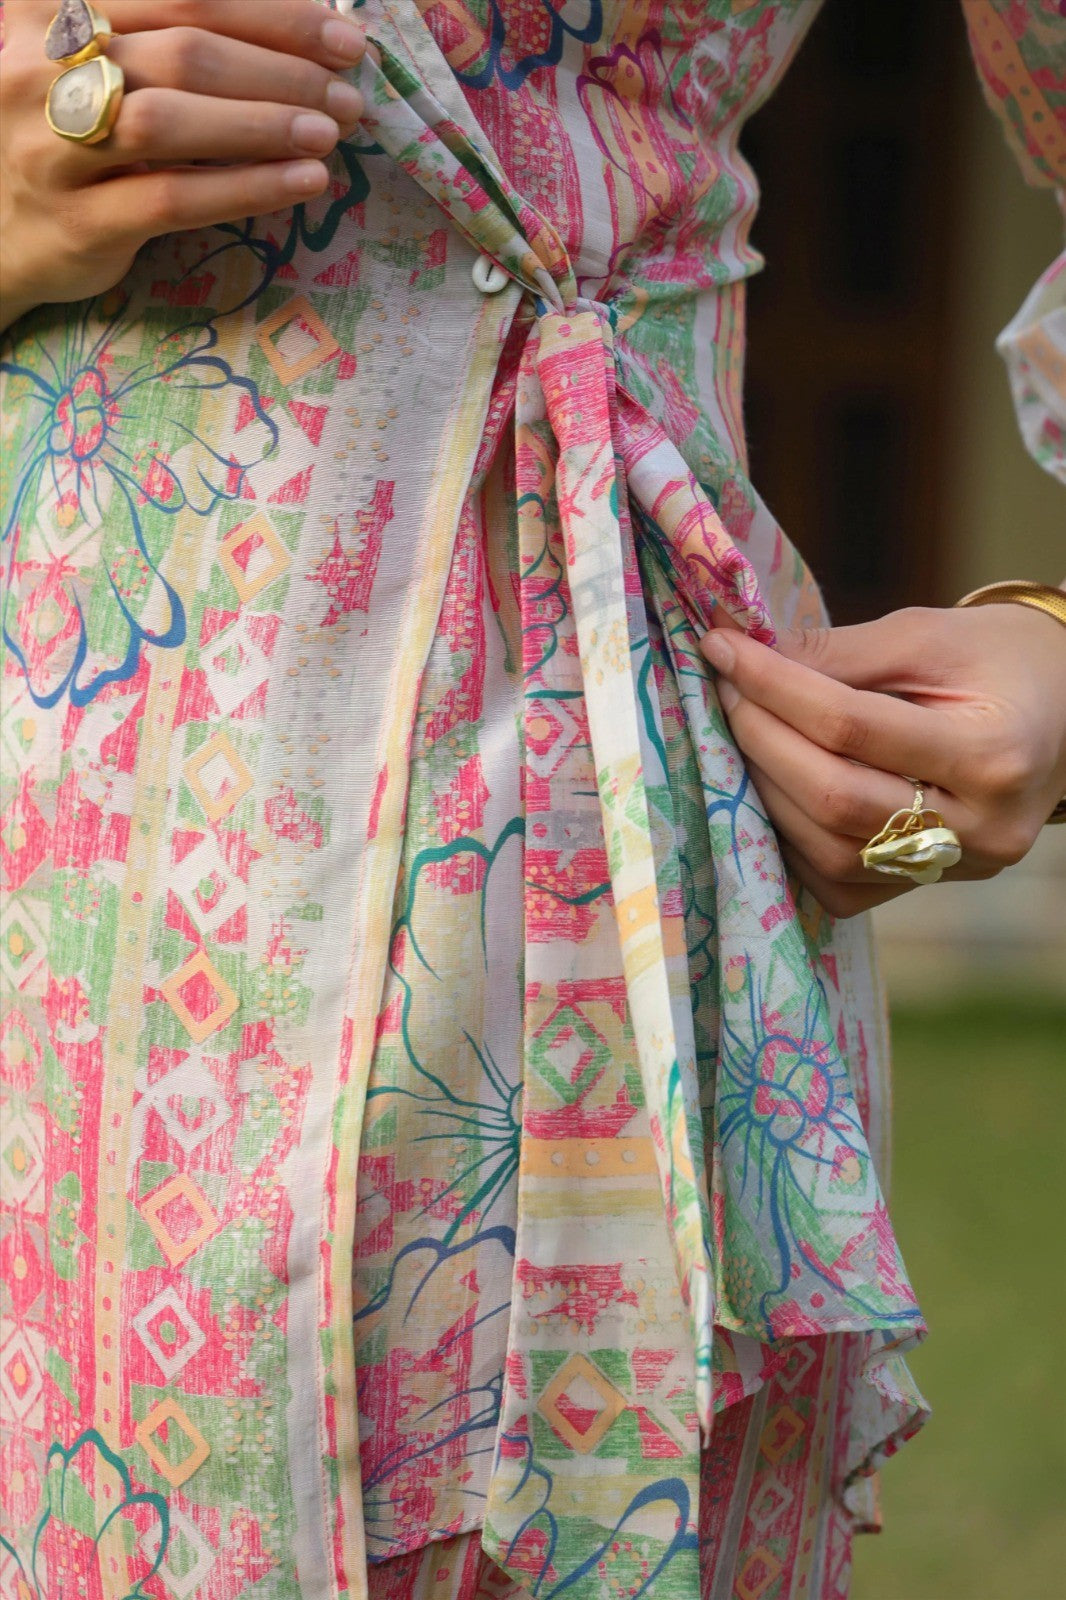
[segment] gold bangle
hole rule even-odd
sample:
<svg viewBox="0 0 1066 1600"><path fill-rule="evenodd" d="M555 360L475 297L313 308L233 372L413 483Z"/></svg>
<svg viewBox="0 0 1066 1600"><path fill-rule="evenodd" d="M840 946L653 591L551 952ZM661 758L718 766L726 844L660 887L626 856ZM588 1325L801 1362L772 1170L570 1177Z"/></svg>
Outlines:
<svg viewBox="0 0 1066 1600"><path fill-rule="evenodd" d="M1066 627L1066 593L1062 589L1024 580L1006 580L978 588L954 603L958 607L1005 603L1021 604L1043 611Z"/></svg>
<svg viewBox="0 0 1066 1600"><path fill-rule="evenodd" d="M1006 580L978 588L954 603L958 607L1005 603L1021 604L1044 612L1066 627L1066 593L1061 589L1025 580ZM1066 797L1062 798L1047 819L1047 823L1066 823Z"/></svg>

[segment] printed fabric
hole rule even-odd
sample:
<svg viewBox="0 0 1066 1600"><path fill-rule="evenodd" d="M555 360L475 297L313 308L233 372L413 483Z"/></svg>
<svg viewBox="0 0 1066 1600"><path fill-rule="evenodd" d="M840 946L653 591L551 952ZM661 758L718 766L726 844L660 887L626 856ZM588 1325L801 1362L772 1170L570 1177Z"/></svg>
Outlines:
<svg viewBox="0 0 1066 1600"><path fill-rule="evenodd" d="M811 0L376 0L363 10L381 57L359 69L368 116L334 156L329 192L306 208L151 243L116 290L76 307L44 307L12 329L3 364L2 1093L0 1592L24 1599L165 1600L520 1597L844 1600L854 1530L876 1525L876 1468L925 1417L902 1354L925 1330L885 1208L887 1066L882 1000L864 920L837 925L791 884L696 643L724 615L760 639L824 615L810 575L747 481L740 405L744 280L760 263L746 241L757 190L736 143L743 120L772 91L818 8ZM1066 48L1055 5L966 2L978 65L1032 173L1061 183ZM1022 327L1024 425L1046 457L1062 450L1047 401L1047 298Z"/></svg>

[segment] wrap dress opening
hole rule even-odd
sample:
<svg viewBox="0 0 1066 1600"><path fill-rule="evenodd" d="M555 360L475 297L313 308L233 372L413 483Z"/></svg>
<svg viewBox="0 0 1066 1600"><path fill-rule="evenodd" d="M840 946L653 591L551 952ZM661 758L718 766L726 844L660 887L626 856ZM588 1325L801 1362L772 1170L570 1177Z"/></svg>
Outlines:
<svg viewBox="0 0 1066 1600"><path fill-rule="evenodd" d="M823 615L810 575L747 482L740 402L744 290L756 185L736 146L742 121L772 88L818 8L811 0L374 0L362 10L382 57L360 68L367 120L334 156L331 190L307 208L152 243L112 293L20 322L4 363L3 816L3 1275L0 1591L6 1596L459 1600L488 1596L777 1600L846 1595L852 1530L876 1523L874 1471L925 1415L900 1352L924 1330L884 1205L886 1034L866 921L837 925L787 883L773 831L731 739L696 639L723 612L759 638ZM969 17L1031 163L1054 176L1053 6L975 2ZM1039 384L1043 347L1025 324L1028 423L1055 454Z"/></svg>

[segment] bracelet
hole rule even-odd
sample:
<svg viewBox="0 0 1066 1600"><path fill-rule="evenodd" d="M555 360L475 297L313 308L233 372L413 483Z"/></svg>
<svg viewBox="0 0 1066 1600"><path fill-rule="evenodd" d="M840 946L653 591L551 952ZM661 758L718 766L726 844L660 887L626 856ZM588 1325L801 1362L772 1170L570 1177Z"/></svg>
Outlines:
<svg viewBox="0 0 1066 1600"><path fill-rule="evenodd" d="M1025 580L1007 580L990 584L975 590L954 603L958 607L1016 602L1044 612L1066 627L1066 593L1061 589ZM1066 796L1055 807L1047 820L1048 823L1066 823Z"/></svg>
<svg viewBox="0 0 1066 1600"><path fill-rule="evenodd" d="M956 607L1004 603L1018 603L1043 611L1066 627L1066 591L1039 583L1022 580L1007 580L990 584L975 590L955 602Z"/></svg>

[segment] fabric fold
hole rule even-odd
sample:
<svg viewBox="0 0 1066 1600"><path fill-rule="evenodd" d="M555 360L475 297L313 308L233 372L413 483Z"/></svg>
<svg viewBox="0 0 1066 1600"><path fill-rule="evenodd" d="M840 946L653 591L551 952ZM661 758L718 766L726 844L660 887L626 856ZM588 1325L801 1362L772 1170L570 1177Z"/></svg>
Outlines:
<svg viewBox="0 0 1066 1600"><path fill-rule="evenodd" d="M1060 481L1066 484L1066 250L1042 274L1019 309L997 338L996 346L1007 367L1019 427L1028 452L1037 463Z"/></svg>
<svg viewBox="0 0 1066 1600"><path fill-rule="evenodd" d="M502 1568L534 1593L592 1592L612 1540L639 1534L648 1583L667 1562L682 1593L682 1567L696 1560L701 1458L716 1411L749 1397L787 1365L790 1342L868 1331L870 1371L923 1328L895 1243L827 1003L768 822L723 720L697 641L720 605L751 635L771 644L775 635L754 572L662 427L617 382L611 307L579 298L558 235L513 191L497 165L387 53L362 69L371 131L471 244L518 281L530 302L515 388L515 480L523 657L526 784L524 1074L511 1332L482 1544ZM683 884L695 852L707 862L714 903L709 927L694 940ZM630 1258L618 1264L613 1238L598 1266L596 1237L622 1207L632 1219ZM889 1433L905 1432L921 1409L886 1372L878 1402L899 1414ZM571 1533L591 1473L618 1518L585 1515L581 1540ZM677 759L672 772L662 708L674 704ZM557 730L564 705L577 733L562 751ZM677 810L685 783L697 799L682 828ZM658 1453L625 1444L632 1437L662 1436ZM694 949L704 965L693 983Z"/></svg>

